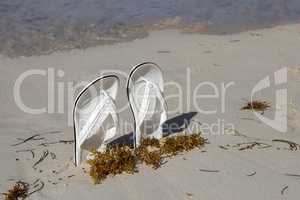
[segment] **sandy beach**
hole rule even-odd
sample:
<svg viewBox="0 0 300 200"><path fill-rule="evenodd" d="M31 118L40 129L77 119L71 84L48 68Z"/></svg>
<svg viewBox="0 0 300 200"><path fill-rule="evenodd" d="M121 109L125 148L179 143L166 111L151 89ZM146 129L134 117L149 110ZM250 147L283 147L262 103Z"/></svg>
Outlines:
<svg viewBox="0 0 300 200"><path fill-rule="evenodd" d="M148 37L128 42L92 47L85 50L75 50L53 53L49 55L39 56L11 58L0 56L0 97L1 101L0 122L0 156L1 160L0 181L0 192L5 192L17 179L32 183L39 178L45 185L42 190L31 195L29 199L122 199L126 200L155 199L192 199L215 200L281 199L298 200L300 193L300 146L291 150L289 145L277 140L286 140L300 144L300 23L227 35L183 34L176 30L151 31ZM208 142L203 148L179 155L165 163L161 168L154 170L144 166L139 166L139 172L132 175L124 174L109 178L100 184L94 186L88 174L88 166L84 164L76 169L73 164L73 131L71 115L74 97L70 87L84 81L90 81L105 72L118 74L121 79L121 88L117 103L120 108L124 108L120 113L122 124L132 124L132 115L128 107L125 87L127 75L132 67L144 61L156 62L163 69L165 81L165 93L169 111L169 119L179 121L184 119L189 121L186 131L191 132L199 128ZM288 93L287 104L287 131L282 133L260 121L251 111L240 110L250 98L251 91L258 82L267 76L271 77L271 86L255 97L270 102L272 108L263 113L264 117L273 118L276 112L275 85L273 76L275 72L286 67L288 73L287 83L279 88L287 88ZM218 98L194 98L195 90L202 94L212 94L212 87L198 87L201 82L208 82L214 84L219 92ZM23 103L33 109L43 109L41 114L32 114L24 112L16 102L15 95L19 91ZM16 82L24 72L34 69L46 74L28 76L23 82L20 89L16 90ZM50 154L44 161L33 167L45 151ZM129 134L133 129L123 126L119 136ZM54 91L48 91L49 78L54 78ZM21 144L19 142L37 134L34 139ZM244 150L242 148L255 142L260 143ZM214 110L209 115L198 110ZM226 93L222 93L223 84L228 85ZM206 130L203 125L214 128Z"/></svg>

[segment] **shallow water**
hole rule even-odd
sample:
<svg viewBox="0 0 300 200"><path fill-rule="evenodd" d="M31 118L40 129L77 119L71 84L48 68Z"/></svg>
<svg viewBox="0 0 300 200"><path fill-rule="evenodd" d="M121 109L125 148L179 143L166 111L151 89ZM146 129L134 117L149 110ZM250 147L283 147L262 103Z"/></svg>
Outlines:
<svg viewBox="0 0 300 200"><path fill-rule="evenodd" d="M243 30L251 28L263 27L286 23L294 23L300 20L300 0L54 0L0 0L0 53L12 56L25 55L29 56L35 54L48 53L59 49L82 48L99 44L126 40L145 36L147 32L147 27L152 24L158 23L167 19L176 19L167 22L172 25L179 23L182 24L205 24L205 31L215 33L229 33Z"/></svg>

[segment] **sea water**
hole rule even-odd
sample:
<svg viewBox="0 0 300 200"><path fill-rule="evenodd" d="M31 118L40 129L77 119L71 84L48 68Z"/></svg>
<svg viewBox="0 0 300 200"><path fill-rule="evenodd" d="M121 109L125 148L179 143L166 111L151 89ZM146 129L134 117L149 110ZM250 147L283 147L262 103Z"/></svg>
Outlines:
<svg viewBox="0 0 300 200"><path fill-rule="evenodd" d="M205 32L217 34L230 33L248 29L265 27L287 23L295 23L299 21L300 17L300 0L0 0L0 54L15 56L23 55L27 56L46 53L61 49L84 48L95 45L143 37L147 35L148 28L155 24L161 24L165 21L172 25L177 23L192 26L195 24L203 24Z"/></svg>

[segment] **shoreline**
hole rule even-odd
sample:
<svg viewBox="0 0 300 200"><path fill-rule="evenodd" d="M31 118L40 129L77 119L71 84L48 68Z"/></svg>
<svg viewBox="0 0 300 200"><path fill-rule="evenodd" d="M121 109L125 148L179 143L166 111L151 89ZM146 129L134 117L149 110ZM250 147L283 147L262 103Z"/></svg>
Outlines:
<svg viewBox="0 0 300 200"><path fill-rule="evenodd" d="M300 21L278 23L270 25L257 25L250 27L229 27L219 30L210 27L206 22L190 24L185 24L180 17L176 17L172 19L161 20L159 23L129 26L112 29L107 29L108 33L97 32L97 27L90 27L91 29L87 29L83 31L82 36L76 36L76 40L73 38L64 40L47 38L35 41L31 41L35 46L31 49L28 47L16 44L14 48L6 48L4 44L0 49L0 56L11 58L30 57L34 56L49 55L53 53L62 51L83 50L99 46L108 45L112 45L130 42L148 37L153 31L171 30L175 30L181 33L188 34L213 35L217 36L228 35L232 35L252 31L256 31L273 28L298 24Z"/></svg>

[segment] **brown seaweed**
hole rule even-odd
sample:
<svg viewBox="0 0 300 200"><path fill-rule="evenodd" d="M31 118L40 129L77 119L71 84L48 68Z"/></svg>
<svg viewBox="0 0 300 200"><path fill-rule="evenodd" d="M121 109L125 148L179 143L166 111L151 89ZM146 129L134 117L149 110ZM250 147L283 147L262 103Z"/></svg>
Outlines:
<svg viewBox="0 0 300 200"><path fill-rule="evenodd" d="M159 168L161 166L162 160L162 156L161 152L159 148L160 147L160 143L159 140L152 138L147 138L142 141L140 146L135 150L135 154L138 160L147 165L151 166L155 169Z"/></svg>
<svg viewBox="0 0 300 200"><path fill-rule="evenodd" d="M189 151L195 148L198 148L205 143L204 137L203 139L200 135L201 134L193 134L191 135L181 135L173 137L170 137L166 138L161 147L161 152L166 155L169 156L173 156L185 151Z"/></svg>
<svg viewBox="0 0 300 200"><path fill-rule="evenodd" d="M134 173L136 168L136 160L133 151L127 147L114 147L116 148L108 149L104 152L99 152L93 151L92 154L93 159L88 160L87 162L90 166L90 175L92 178L95 184L99 183L110 175L115 175L120 174L124 172L129 173Z"/></svg>
<svg viewBox="0 0 300 200"><path fill-rule="evenodd" d="M270 105L271 104L266 101L253 100L255 101L248 102L245 106L240 109L245 110L251 110L260 111L264 112L265 111L271 107Z"/></svg>
<svg viewBox="0 0 300 200"><path fill-rule="evenodd" d="M17 181L19 182L16 182L12 188L13 189L9 189L7 193L1 193L4 195L4 199L7 200L17 200L26 199L29 195L29 184L21 181Z"/></svg>
<svg viewBox="0 0 300 200"><path fill-rule="evenodd" d="M95 184L101 183L102 181L110 175L114 176L115 175L123 173L129 173L131 174L137 171L136 167L138 163L143 163L150 166L155 169L159 168L161 166L163 158L172 156L184 151L189 151L195 148L198 148L206 142L199 134L194 134L190 135L183 135L175 136L164 139L160 141L156 139L147 138L142 140L141 144L138 148L134 150L129 147L125 146L121 147L112 147L108 149L104 152L100 152L92 151L92 158L86 162L90 165L90 174Z"/></svg>

